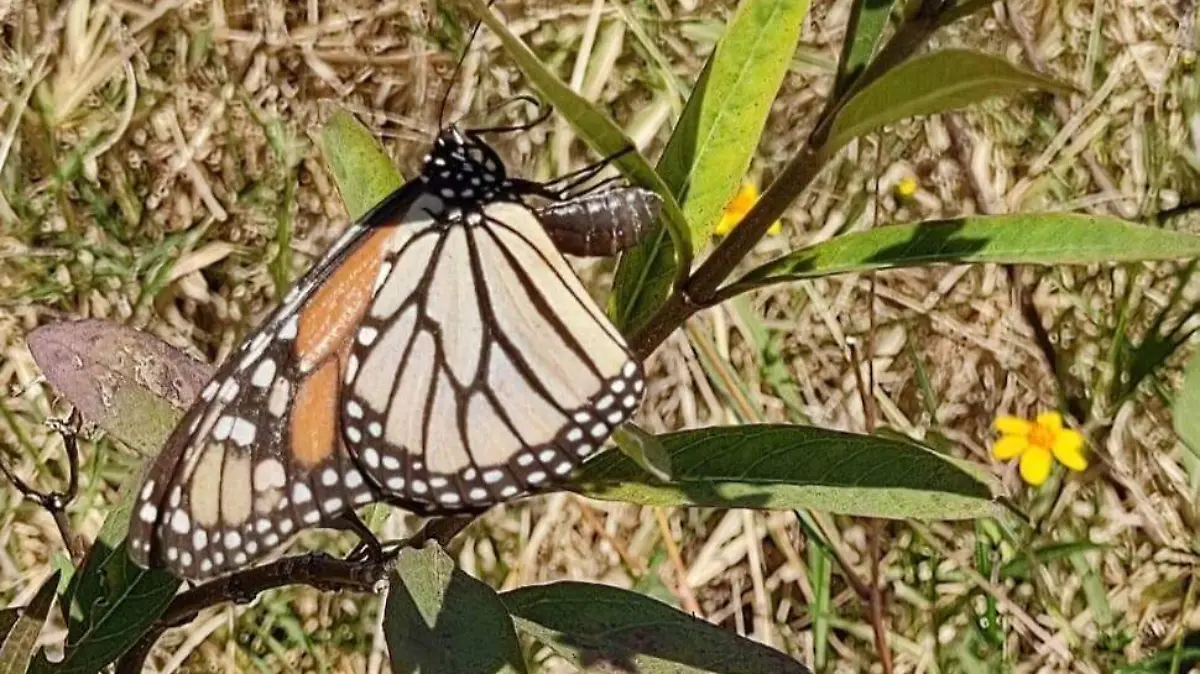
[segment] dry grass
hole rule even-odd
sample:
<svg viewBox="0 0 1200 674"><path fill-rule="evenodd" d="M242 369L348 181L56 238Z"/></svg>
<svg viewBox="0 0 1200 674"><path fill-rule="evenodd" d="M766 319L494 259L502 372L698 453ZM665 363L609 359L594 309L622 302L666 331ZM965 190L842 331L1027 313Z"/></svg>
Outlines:
<svg viewBox="0 0 1200 674"><path fill-rule="evenodd" d="M344 211L315 145L321 121L336 104L354 111L372 126L402 168L410 169L435 130L437 103L465 27L429 14L426 2L76 1L48 14L44 3L1 4L0 105L0 333L4 455L22 474L50 484L62 476L58 441L44 423L66 410L39 378L23 340L33 327L68 316L101 317L138 326L209 361L221 360L276 298L279 283L302 272L345 225ZM655 431L727 423L752 415L861 431L867 422L847 355L850 343L873 342L876 406L883 422L992 468L1037 526L1002 532L997 524L888 522L881 565L896 671L1108 671L1173 643L1200 623L1194 598L1197 470L1173 435L1162 398L1152 389L1118 406L1109 395L1107 357L1119 300L1128 292L1136 316L1168 304L1173 269L1065 269L1018 273L1064 354L1075 395L1088 395L1094 468L1035 493L986 455L992 416L1054 407L1055 382L1013 300L1011 279L1002 268L985 267L880 274L876 279L848 276L778 288L699 316L654 355L643 422ZM1067 103L1033 97L984 103L968 112L908 123L853 146L788 213L784 235L761 243L759 258L880 223L981 212L1084 209L1136 218L1196 197L1200 152L1194 7L1188 2L1014 2L937 35L935 45L983 48L1069 80L1087 92ZM494 509L452 548L461 567L503 588L556 578L592 579L642 589L698 609L706 618L812 662L814 568L794 514L655 510L554 495ZM635 31L607 3L502 3L511 25L573 84L609 109L651 153L662 147L685 84L697 74L733 2L628 2ZM376 601L297 589L268 593L249 608L219 608L162 640L151 661L156 671L380 671L386 669ZM816 3L753 170L768 176L790 156L825 97L850 2ZM63 549L49 516L0 488L0 598L26 602ZM520 78L487 35L468 56L450 104L454 116L480 120L491 106L522 90ZM878 671L866 609L834 570L828 671ZM71 514L80 533L94 536L122 478L136 461L129 451L99 437L85 446L84 494ZM536 177L560 173L589 159L560 124L504 145L509 163ZM1048 542L1089 539L1105 548L1046 563L1020 581L982 570L977 555L999 561ZM868 523L822 515L822 529L860 577L869 577ZM716 369L733 370L753 392L741 409L722 394ZM972 670L966 648L996 636L985 652L1005 665ZM901 200L891 189L904 176L920 181L916 196ZM390 536L412 527L412 519L395 514L383 527ZM996 604L1003 623L980 626L975 615ZM596 264L584 274L603 286L612 264ZM563 662L538 652L544 671L569 671ZM717 357L707 371L697 353L701 348Z"/></svg>

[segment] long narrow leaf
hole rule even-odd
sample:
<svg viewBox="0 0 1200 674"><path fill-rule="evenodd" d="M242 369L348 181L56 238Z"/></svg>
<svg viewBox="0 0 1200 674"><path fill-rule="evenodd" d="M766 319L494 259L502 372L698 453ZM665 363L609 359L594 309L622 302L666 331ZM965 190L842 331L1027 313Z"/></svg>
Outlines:
<svg viewBox="0 0 1200 674"><path fill-rule="evenodd" d="M934 114L964 107L991 97L1009 95L1032 89L1068 93L1073 90L1070 85L1017 67L1002 58L978 52L959 49L944 49L903 63L864 87L838 113L822 151L828 156L851 140L889 124L911 117Z"/></svg>
<svg viewBox="0 0 1200 674"><path fill-rule="evenodd" d="M516 620L518 628L546 645L570 663L587 671L620 672L633 674L811 674L806 667L777 651L693 617L657 600L626 590L604 585L575 582L560 582L522 588L504 593L501 598Z"/></svg>
<svg viewBox="0 0 1200 674"><path fill-rule="evenodd" d="M895 0L854 0L844 39L835 85L834 95L839 95L850 87L871 61L890 16Z"/></svg>
<svg viewBox="0 0 1200 674"><path fill-rule="evenodd" d="M739 287L747 289L773 283L845 273L937 264L983 263L1034 264L1079 264L1177 259L1200 255L1200 237L1136 224L1115 218L1063 213L976 216L906 225L887 226L860 233L845 235L772 261L752 271L736 283Z"/></svg>
<svg viewBox="0 0 1200 674"><path fill-rule="evenodd" d="M24 674L31 660L40 635L54 601L59 579L59 572L54 572L43 584L27 607L20 610L20 614L12 623L0 643L0 674Z"/></svg>
<svg viewBox="0 0 1200 674"><path fill-rule="evenodd" d="M705 67L658 164L658 171L671 194L679 198L694 247L700 249L708 241L726 203L738 190L760 139L770 108L790 64L809 5L808 0L752 0L741 4ZM666 297L676 270L670 242L661 232L652 232L645 243L623 257L615 277L612 310L619 328L634 329Z"/></svg>
<svg viewBox="0 0 1200 674"><path fill-rule="evenodd" d="M610 451L585 464L570 481L573 489L590 497L657 506L695 506L785 509L808 508L836 513L892 518L964 519L995 515L991 485L934 451L908 441L847 433L809 426L764 424L694 430L659 436L671 459L673 480L659 481L649 477L638 465L620 453Z"/></svg>

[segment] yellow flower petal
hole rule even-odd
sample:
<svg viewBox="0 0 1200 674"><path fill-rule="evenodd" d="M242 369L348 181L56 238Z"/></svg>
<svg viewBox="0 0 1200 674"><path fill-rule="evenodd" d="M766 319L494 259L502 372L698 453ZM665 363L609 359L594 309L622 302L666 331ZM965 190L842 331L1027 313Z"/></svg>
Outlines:
<svg viewBox="0 0 1200 674"><path fill-rule="evenodd" d="M1028 441L1023 437L1018 436L1006 435L995 442L992 448L992 453L995 458L999 460L1009 460L1022 454L1029 446Z"/></svg>
<svg viewBox="0 0 1200 674"><path fill-rule="evenodd" d="M739 190L724 208L722 217L713 231L715 235L724 236L730 233L744 218L758 201L760 195L757 185L747 182L742 184ZM776 221L768 230L768 235L779 235L782 231L782 222Z"/></svg>
<svg viewBox="0 0 1200 674"><path fill-rule="evenodd" d="M911 176L906 176L899 181L895 187L895 193L902 198L910 198L917 192L918 186L916 179Z"/></svg>
<svg viewBox="0 0 1200 674"><path fill-rule="evenodd" d="M995 429L1003 435L1026 436L1030 432L1032 425L1030 422L1022 418L1013 416L999 416L995 420L993 425Z"/></svg>
<svg viewBox="0 0 1200 674"><path fill-rule="evenodd" d="M731 201L727 207L728 210L739 210L743 215L750 210L757 201L760 195L758 188L755 184L748 182L743 183L739 191Z"/></svg>
<svg viewBox="0 0 1200 674"><path fill-rule="evenodd" d="M1031 485L1036 486L1042 485L1048 477L1052 466L1052 457L1051 452L1043 448L1031 445L1021 456L1020 471L1022 478Z"/></svg>
<svg viewBox="0 0 1200 674"><path fill-rule="evenodd" d="M1084 438L1079 432L1069 429L1064 429L1057 434L1052 451L1055 458L1070 470L1081 471L1086 469L1088 465L1087 461L1082 451L1084 444Z"/></svg>
<svg viewBox="0 0 1200 674"><path fill-rule="evenodd" d="M714 231L715 235L724 236L729 234L740 220L740 217L732 215L727 211L722 217L718 223Z"/></svg>
<svg viewBox="0 0 1200 674"><path fill-rule="evenodd" d="M1036 423L1044 427L1052 432L1058 432L1063 428L1062 417L1057 411L1050 411L1039 414L1036 418Z"/></svg>

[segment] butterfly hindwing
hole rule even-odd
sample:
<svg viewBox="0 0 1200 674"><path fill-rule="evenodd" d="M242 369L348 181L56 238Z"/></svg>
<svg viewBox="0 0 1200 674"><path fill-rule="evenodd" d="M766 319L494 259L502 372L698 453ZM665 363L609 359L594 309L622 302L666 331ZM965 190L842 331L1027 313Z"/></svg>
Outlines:
<svg viewBox="0 0 1200 674"><path fill-rule="evenodd" d="M353 344L343 397L346 445L387 499L417 510L477 510L537 488L569 472L602 443L636 409L643 386L641 370L619 334L587 294L530 209L519 203L498 202L439 222L432 220L412 229L385 264L375 294Z"/></svg>
<svg viewBox="0 0 1200 674"><path fill-rule="evenodd" d="M341 447L338 397L349 343L366 308L379 267L383 242L396 230L417 190L402 190L341 237L320 264L302 278L281 304L221 367L172 434L144 480L131 520L129 549L135 563L165 567L181 577L201 579L239 568L271 551L299 529L334 522L342 514L376 498L376 493Z"/></svg>

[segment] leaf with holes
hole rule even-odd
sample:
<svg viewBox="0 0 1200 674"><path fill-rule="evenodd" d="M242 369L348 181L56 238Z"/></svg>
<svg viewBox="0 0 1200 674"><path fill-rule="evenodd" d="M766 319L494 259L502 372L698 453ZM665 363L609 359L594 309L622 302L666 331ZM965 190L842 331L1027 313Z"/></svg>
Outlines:
<svg viewBox="0 0 1200 674"><path fill-rule="evenodd" d="M605 585L577 582L558 582L522 588L503 593L501 598L515 619L518 629L549 647L573 665L586 671L623 672L632 674L811 674L807 668L782 653L691 616L655 599L634 592Z"/></svg>
<svg viewBox="0 0 1200 674"><path fill-rule="evenodd" d="M90 319L42 326L29 334L28 344L35 360L48 380L85 418L146 456L155 454L187 407L203 387L212 370L150 334L110 322Z"/></svg>
<svg viewBox="0 0 1200 674"><path fill-rule="evenodd" d="M619 452L607 452L584 464L573 476L570 488L589 497L655 506L697 506L730 508L813 509L842 514L889 518L966 519L996 515L992 486L947 457L911 441L848 433L809 426L764 424L692 430L658 436L670 456L674 479L665 482L652 479L634 462Z"/></svg>
<svg viewBox="0 0 1200 674"><path fill-rule="evenodd" d="M20 609L14 620L12 612L3 614L3 620L11 623L0 641L0 674L24 674L33 656L39 638L54 601L60 575L55 571L42 585L28 606Z"/></svg>
<svg viewBox="0 0 1200 674"><path fill-rule="evenodd" d="M1010 95L1034 89L1070 94L1074 89L1068 84L1015 66L1003 58L964 49L943 49L902 63L862 88L837 113L822 151L827 157L853 139L904 119L955 110L992 97Z"/></svg>
<svg viewBox="0 0 1200 674"><path fill-rule="evenodd" d="M728 201L738 192L759 142L771 106L794 55L809 4L807 0L753 0L741 4L703 70L659 162L658 171L671 194L679 199L694 249L705 247ZM645 241L622 257L615 277L611 311L619 328L635 329L667 296L677 266L671 240L658 228L650 232Z"/></svg>
<svg viewBox="0 0 1200 674"><path fill-rule="evenodd" d="M519 674L528 671L509 613L494 590L455 567L454 563L436 543L430 542L422 549L405 549L400 554L386 602L383 627L394 672L420 672L424 674Z"/></svg>
<svg viewBox="0 0 1200 674"><path fill-rule="evenodd" d="M735 283L742 290L782 282L847 273L938 264L989 263L1018 264L1081 264L1178 259L1200 255L1200 236L1170 231L1113 218L1066 213L1038 213L995 216L976 216L887 227L841 236L785 256L754 269Z"/></svg>

